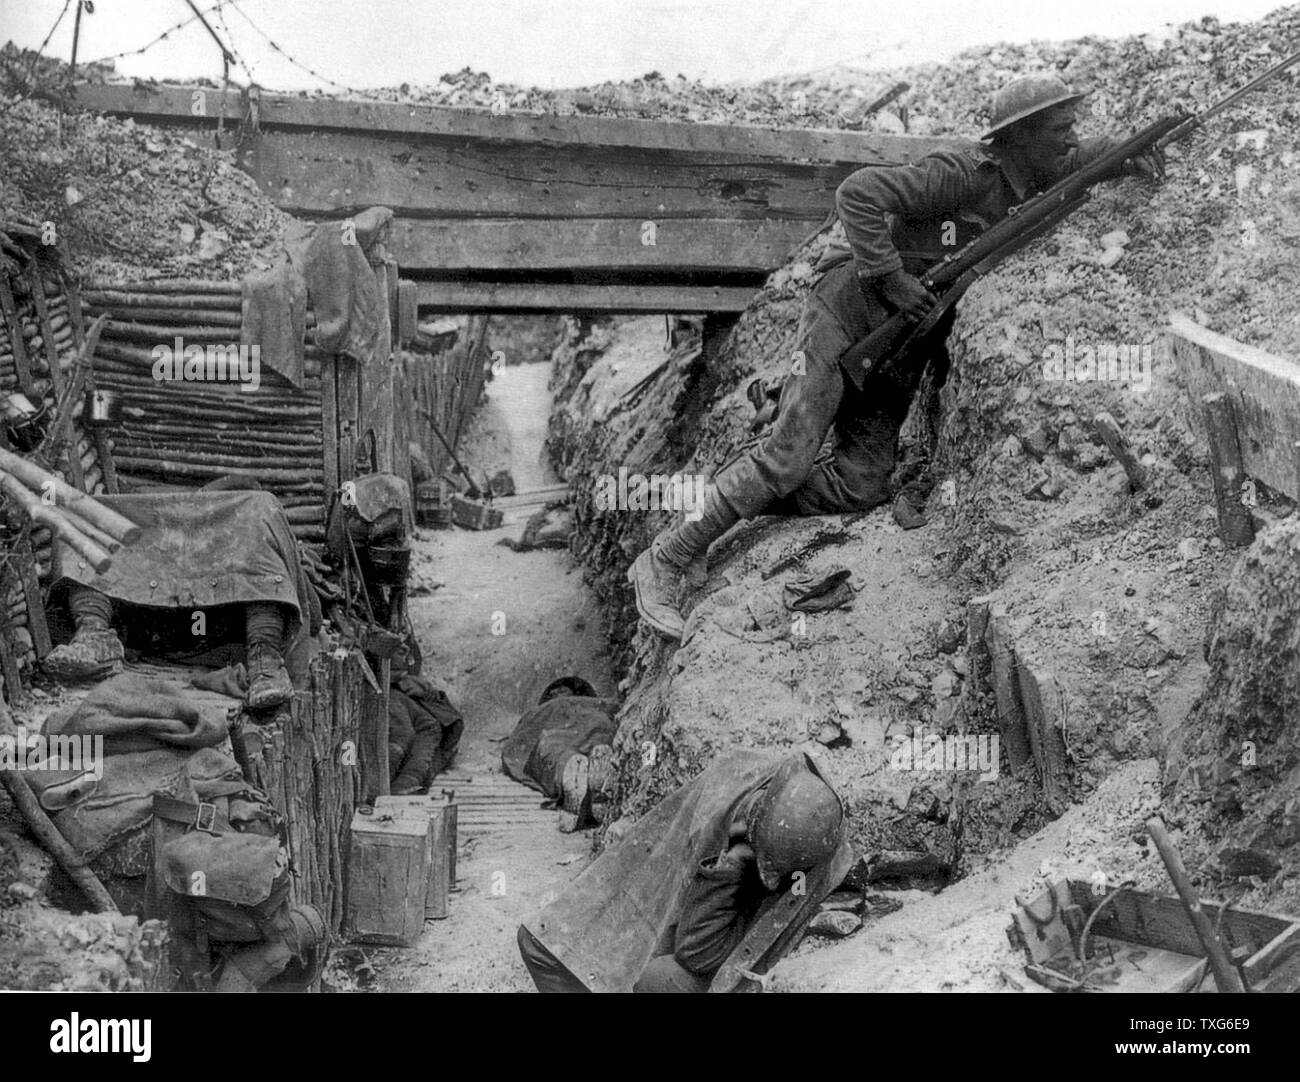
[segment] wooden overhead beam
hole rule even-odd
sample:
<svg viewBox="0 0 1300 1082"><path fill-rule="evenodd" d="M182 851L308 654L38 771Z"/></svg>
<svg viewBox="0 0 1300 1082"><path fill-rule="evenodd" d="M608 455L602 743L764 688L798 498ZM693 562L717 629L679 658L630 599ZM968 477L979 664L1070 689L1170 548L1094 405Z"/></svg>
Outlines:
<svg viewBox="0 0 1300 1082"><path fill-rule="evenodd" d="M422 141L415 137L383 138L360 132L267 131L238 147L238 163L282 210L302 216L355 211L375 204L389 207L402 217L628 217L821 219L832 208L835 190L854 167L847 165L804 165L773 161L724 162L712 157L604 147L572 148L476 141Z"/></svg>
<svg viewBox="0 0 1300 1082"><path fill-rule="evenodd" d="M1203 328L1181 312L1170 316L1170 335L1175 363L1195 407L1188 413L1195 432L1207 436L1201 408L1202 396L1222 392L1230 399L1236 422L1242 467L1245 473L1293 499L1300 499L1300 364Z"/></svg>
<svg viewBox="0 0 1300 1082"><path fill-rule="evenodd" d="M816 223L789 221L586 219L475 219L447 220L393 219L387 245L404 272L596 270L614 272L650 269L705 273L762 272L781 265L792 250L816 228Z"/></svg>
<svg viewBox="0 0 1300 1082"><path fill-rule="evenodd" d="M260 128L330 129L463 140L468 139L574 147L604 146L785 160L857 163L905 163L940 148L952 148L970 141L829 130L583 116L494 114L492 110L262 94L258 106ZM223 108L219 90L162 84L84 85L77 87L77 101L88 109L133 116L141 122L182 124L193 127L214 125ZM227 123L237 123L242 112L241 91L230 91L224 100Z"/></svg>
<svg viewBox="0 0 1300 1082"><path fill-rule="evenodd" d="M704 285L544 283L454 282L426 282L417 283L418 306L422 314L485 311L501 313L565 312L613 312L625 314L682 314L744 311L757 292L757 288Z"/></svg>

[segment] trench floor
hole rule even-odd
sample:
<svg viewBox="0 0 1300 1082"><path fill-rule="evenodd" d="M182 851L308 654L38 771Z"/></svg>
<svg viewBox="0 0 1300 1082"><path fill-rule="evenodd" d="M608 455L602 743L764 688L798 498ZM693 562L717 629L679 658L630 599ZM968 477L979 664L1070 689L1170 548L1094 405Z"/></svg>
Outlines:
<svg viewBox="0 0 1300 1082"><path fill-rule="evenodd" d="M546 685L565 673L585 676L603 696L616 693L599 613L567 551L514 552L496 543L503 537L519 538L530 507L507 513L505 525L497 531L419 531L414 552L413 580L429 590L411 596L410 611L424 655L424 672L442 685L467 721L453 775L501 775L500 747L522 713L535 704ZM561 834L556 812L458 842L457 882L446 919L426 922L422 938L412 949L363 948L376 972L375 987L383 991L526 991L533 987L515 946L516 927L590 862L594 831ZM555 483L541 462L550 398L546 385L547 365L508 366L489 386L489 401L472 424L465 456L473 468L486 461L511 470L521 490Z"/></svg>

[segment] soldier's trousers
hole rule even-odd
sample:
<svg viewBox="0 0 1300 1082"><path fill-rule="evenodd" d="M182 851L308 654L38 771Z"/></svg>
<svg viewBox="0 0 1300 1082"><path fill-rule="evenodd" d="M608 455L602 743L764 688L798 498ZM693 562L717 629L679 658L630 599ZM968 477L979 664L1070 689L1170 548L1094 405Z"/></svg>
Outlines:
<svg viewBox="0 0 1300 1082"><path fill-rule="evenodd" d="M714 479L720 493L743 518L762 513L811 515L867 510L887 501L898 433L911 398L903 388L867 377L861 390L846 376L839 359L883 314L870 312L850 261L828 271L809 296L802 313L789 375L784 384L774 428L761 445L726 465ZM835 433L830 455L818 455L832 427Z"/></svg>

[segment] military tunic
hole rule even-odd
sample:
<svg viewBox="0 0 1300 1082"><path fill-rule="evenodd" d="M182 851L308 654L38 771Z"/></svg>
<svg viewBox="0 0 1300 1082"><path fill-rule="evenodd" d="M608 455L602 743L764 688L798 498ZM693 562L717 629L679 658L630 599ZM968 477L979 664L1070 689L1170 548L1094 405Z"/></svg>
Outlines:
<svg viewBox="0 0 1300 1082"><path fill-rule="evenodd" d="M901 269L917 274L957 250L1036 192L1031 181L990 146L933 153L912 166L862 168L849 176L837 191L836 204L850 248L832 252L818 268L826 271L804 306L793 355L798 364L783 386L777 420L763 444L728 464L714 479L720 493L743 518L763 513L812 515L867 510L888 500L898 430L906 415L913 389L876 380L858 364L850 372L839 362L843 354L887 318L888 310L871 283L882 275ZM1060 176L1074 170L1112 147L1110 139L1086 140L1064 157ZM951 316L931 332L938 349L951 325ZM829 454L818 457L830 430L835 430Z"/></svg>

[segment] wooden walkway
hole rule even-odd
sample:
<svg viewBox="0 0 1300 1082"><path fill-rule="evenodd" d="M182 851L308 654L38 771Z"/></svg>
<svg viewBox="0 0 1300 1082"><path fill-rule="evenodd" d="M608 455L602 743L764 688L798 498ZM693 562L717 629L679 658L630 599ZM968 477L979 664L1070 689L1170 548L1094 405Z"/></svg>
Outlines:
<svg viewBox="0 0 1300 1082"><path fill-rule="evenodd" d="M543 809L544 795L502 774L480 774L472 776L458 771L436 777L431 787L430 792L451 792L458 807L457 818L458 842L470 837L495 833L521 826L547 826L558 830L558 814L555 809Z"/></svg>

